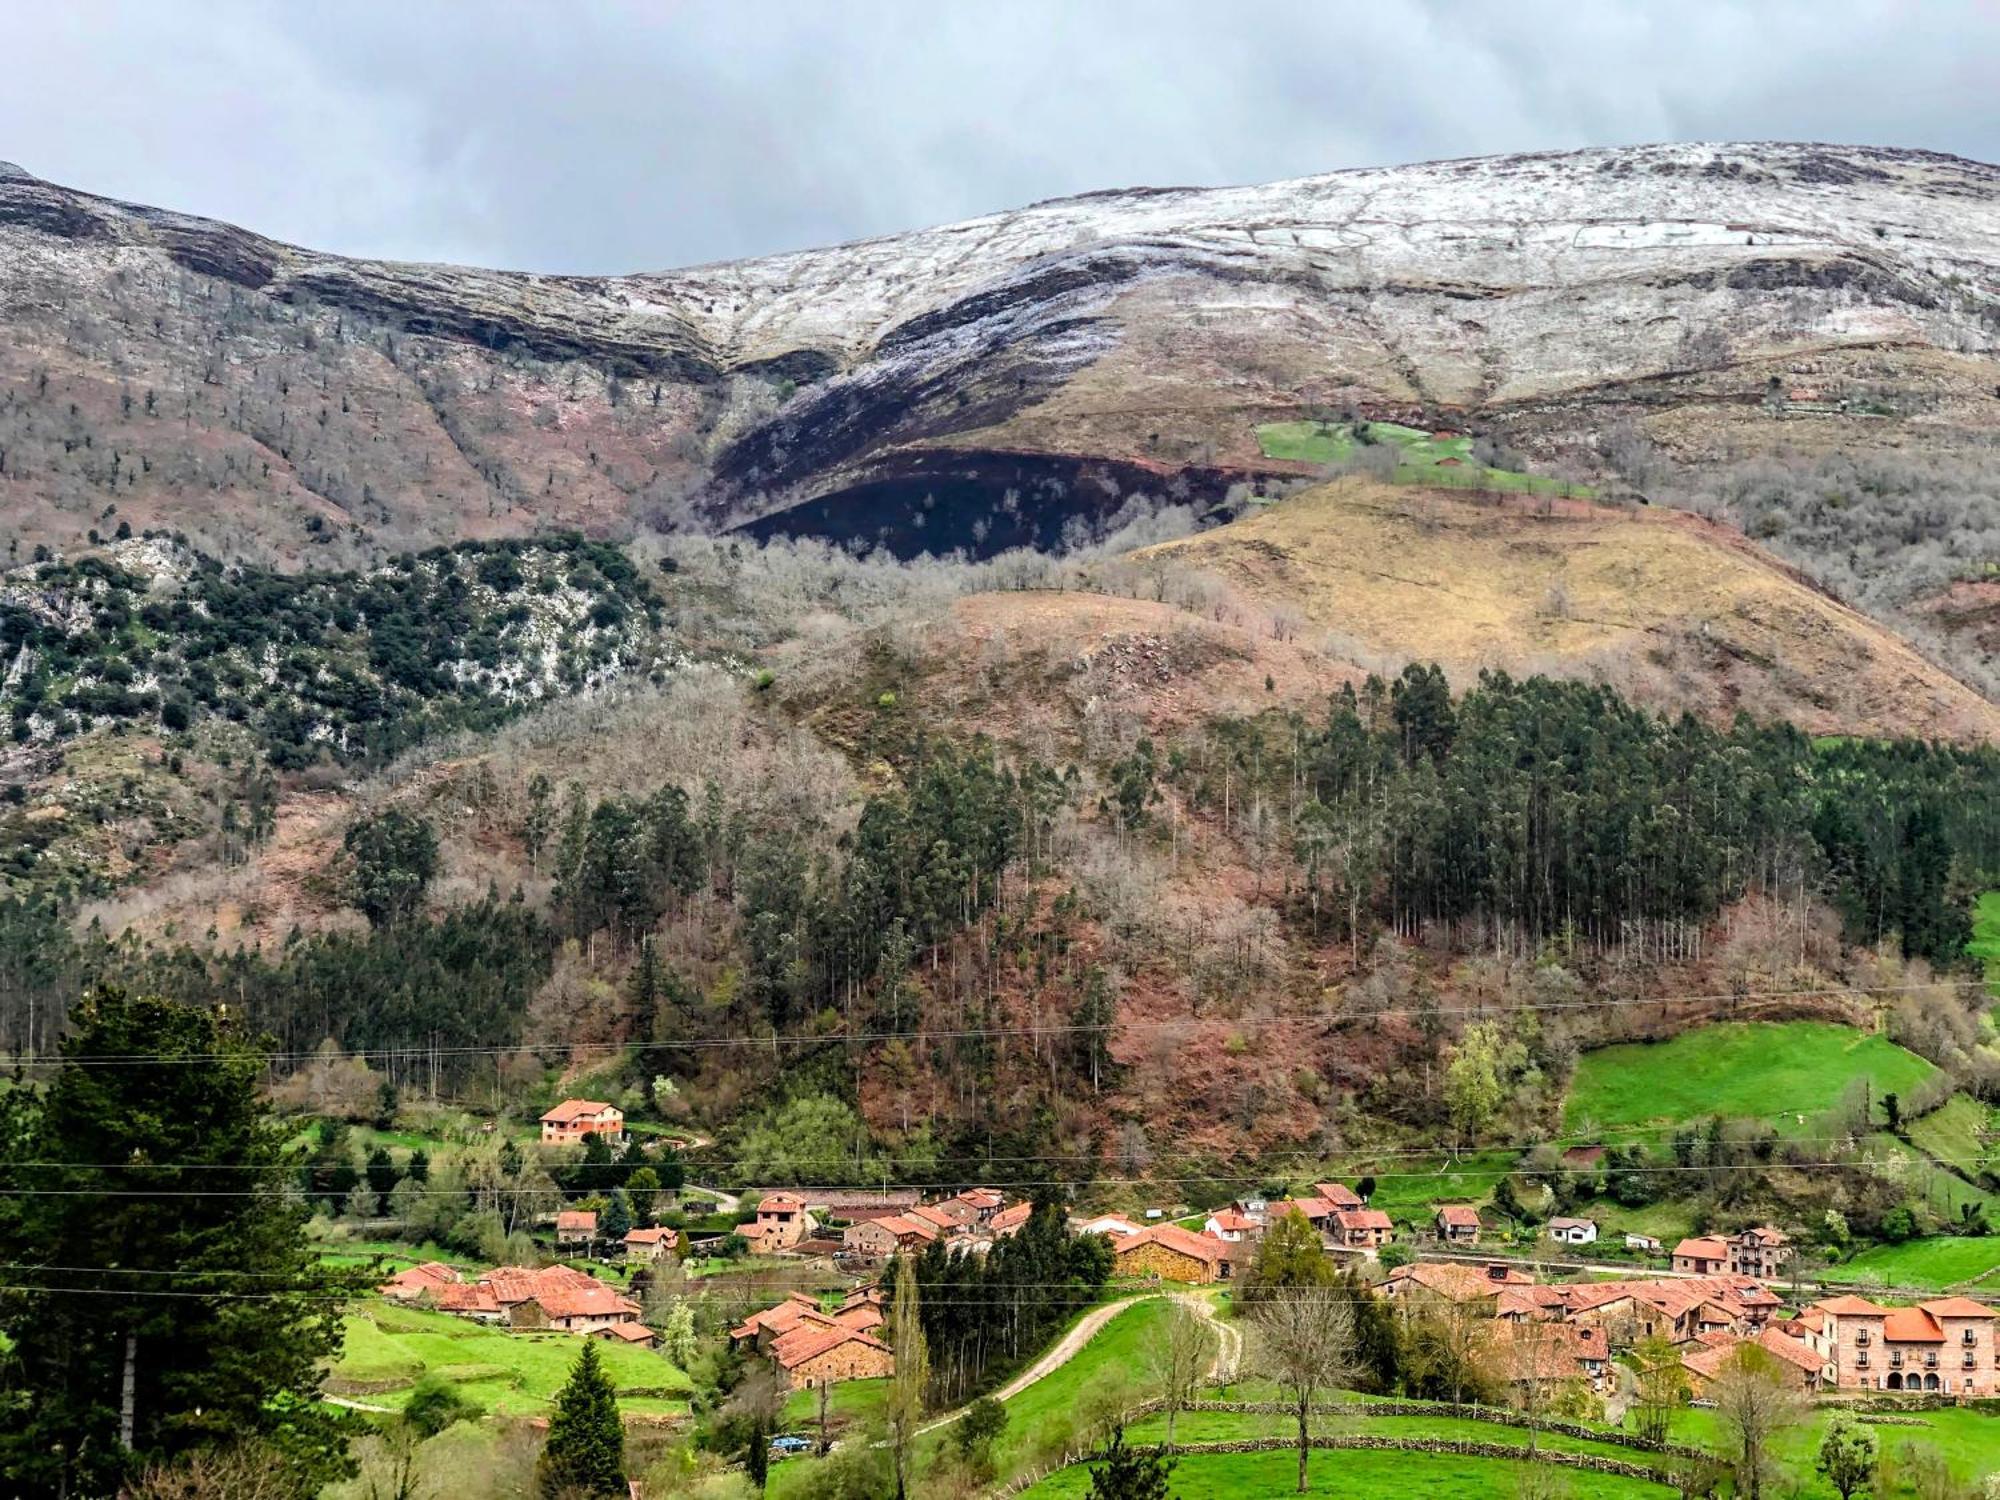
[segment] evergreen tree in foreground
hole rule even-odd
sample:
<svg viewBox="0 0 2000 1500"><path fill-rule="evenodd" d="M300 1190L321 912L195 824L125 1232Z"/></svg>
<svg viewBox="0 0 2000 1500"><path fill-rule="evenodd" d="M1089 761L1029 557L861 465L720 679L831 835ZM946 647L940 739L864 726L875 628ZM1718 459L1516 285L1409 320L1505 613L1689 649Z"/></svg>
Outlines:
<svg viewBox="0 0 2000 1500"><path fill-rule="evenodd" d="M628 1492L623 1467L623 1433L613 1385L602 1365L595 1340L586 1338L568 1381L557 1396L546 1443L539 1464L540 1493L547 1500L570 1500L574 1497L622 1497Z"/></svg>
<svg viewBox="0 0 2000 1500"><path fill-rule="evenodd" d="M1124 1433L1121 1425L1114 1433L1101 1465L1090 1470L1091 1482L1088 1500L1167 1500L1169 1478L1176 1464L1155 1453L1128 1448L1124 1445Z"/></svg>
<svg viewBox="0 0 2000 1500"><path fill-rule="evenodd" d="M264 1059L212 1012L106 989L87 998L73 1013L60 1064L43 1091L22 1085L0 1094L0 1262L64 1270L15 1271L0 1298L0 1331L13 1346L0 1369L0 1478L9 1497L111 1494L139 1468L234 1444L262 1444L278 1456L303 1497L350 1470L345 1447L352 1420L318 1404L320 1367L340 1351L340 1303L364 1278L323 1267L303 1236L308 1202L293 1188L281 1131L260 1103Z"/></svg>

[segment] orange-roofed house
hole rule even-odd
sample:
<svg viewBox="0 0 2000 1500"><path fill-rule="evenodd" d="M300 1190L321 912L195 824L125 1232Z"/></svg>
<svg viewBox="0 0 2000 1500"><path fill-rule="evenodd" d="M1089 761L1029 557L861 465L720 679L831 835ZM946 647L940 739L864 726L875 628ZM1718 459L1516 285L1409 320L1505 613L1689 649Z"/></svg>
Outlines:
<svg viewBox="0 0 2000 1500"><path fill-rule="evenodd" d="M497 1323L505 1321L507 1313L491 1286L483 1284L452 1284L438 1287L423 1299L440 1311L482 1322Z"/></svg>
<svg viewBox="0 0 2000 1500"><path fill-rule="evenodd" d="M1029 1221L1033 1214L1033 1203L1025 1200L1003 1208L995 1213L986 1223L987 1233L994 1239L1007 1238L1017 1234Z"/></svg>
<svg viewBox="0 0 2000 1500"><path fill-rule="evenodd" d="M1483 1267L1451 1263L1415 1262L1393 1269L1381 1285L1382 1295L1409 1303L1428 1295L1456 1303L1474 1302L1497 1298L1503 1290L1519 1290L1535 1286L1532 1276L1504 1264L1496 1263Z"/></svg>
<svg viewBox="0 0 2000 1500"><path fill-rule="evenodd" d="M1348 1249L1372 1250L1388 1244L1393 1231L1392 1221L1386 1212L1367 1208L1345 1209L1335 1208L1331 1214L1330 1231L1335 1244Z"/></svg>
<svg viewBox="0 0 2000 1500"><path fill-rule="evenodd" d="M662 1227L647 1227L630 1229L624 1237L623 1243L628 1263L655 1264L671 1253L675 1243L675 1231Z"/></svg>
<svg viewBox="0 0 2000 1500"><path fill-rule="evenodd" d="M1729 1258L1729 1247L1723 1239L1715 1237L1690 1237L1682 1240L1675 1246L1671 1256L1671 1268L1675 1271L1707 1276L1723 1274L1726 1270Z"/></svg>
<svg viewBox="0 0 2000 1500"><path fill-rule="evenodd" d="M589 1246L596 1238L598 1221L596 1212L587 1210L557 1212L554 1230L557 1246Z"/></svg>
<svg viewBox="0 0 2000 1500"><path fill-rule="evenodd" d="M1704 1397L1708 1387L1744 1344L1754 1344L1771 1356L1785 1384L1797 1390L1818 1391L1827 1380L1827 1366L1818 1351L1808 1342L1792 1336L1774 1327L1767 1327L1751 1339L1741 1339L1725 1336L1684 1346L1681 1362L1688 1374L1691 1393L1698 1399Z"/></svg>
<svg viewBox="0 0 2000 1500"><path fill-rule="evenodd" d="M1439 1238L1446 1243L1477 1246L1483 1226L1477 1210L1469 1205L1444 1205L1436 1212L1435 1223Z"/></svg>
<svg viewBox="0 0 2000 1500"><path fill-rule="evenodd" d="M656 1347L657 1334L644 1323L635 1321L613 1323L592 1330L592 1334L615 1342L648 1348Z"/></svg>
<svg viewBox="0 0 2000 1500"><path fill-rule="evenodd" d="M889 1258L904 1250L919 1251L940 1238L938 1230L926 1221L901 1214L891 1214L849 1225L842 1235L843 1248L847 1254L880 1260Z"/></svg>
<svg viewBox="0 0 2000 1500"><path fill-rule="evenodd" d="M1817 1324L1815 1343L1831 1366L1833 1383L1843 1388L1984 1395L1996 1394L2000 1362L1995 1343L1996 1310L1966 1297L1935 1298L1912 1307L1890 1307L1848 1294L1816 1302L1799 1320Z"/></svg>
<svg viewBox="0 0 2000 1500"><path fill-rule="evenodd" d="M1204 1225L1203 1232L1226 1243L1241 1243L1247 1239L1253 1239L1261 1232L1262 1226L1258 1221L1232 1208L1226 1208L1209 1215Z"/></svg>
<svg viewBox="0 0 2000 1500"><path fill-rule="evenodd" d="M1170 1223L1155 1225L1134 1235L1112 1241L1115 1275L1121 1277L1147 1277L1190 1284L1210 1284L1224 1276L1228 1257L1223 1241Z"/></svg>
<svg viewBox="0 0 2000 1500"><path fill-rule="evenodd" d="M1322 1182L1315 1184L1314 1192L1316 1196L1324 1200L1331 1208L1344 1210L1359 1209L1366 1206L1366 1200L1352 1189L1338 1182Z"/></svg>
<svg viewBox="0 0 2000 1500"><path fill-rule="evenodd" d="M451 1267L439 1262L432 1261L419 1264L398 1272L378 1288L381 1295L392 1300L413 1301L444 1286L457 1284L460 1280L458 1272Z"/></svg>
<svg viewBox="0 0 2000 1500"><path fill-rule="evenodd" d="M593 1333L605 1328L639 1320L642 1310L639 1304L607 1285L594 1282L590 1287L551 1287L539 1292L529 1301L518 1305L512 1310L511 1319L515 1327L530 1328L543 1327L578 1333Z"/></svg>
<svg viewBox="0 0 2000 1500"><path fill-rule="evenodd" d="M612 1141L622 1140L624 1133L624 1117L621 1110L606 1102L582 1099L566 1099L540 1117L541 1139L544 1144L573 1144L593 1135Z"/></svg>
<svg viewBox="0 0 2000 1500"><path fill-rule="evenodd" d="M1613 1381L1609 1342L1603 1330L1556 1322L1528 1320L1503 1320L1493 1324L1492 1349L1495 1365L1509 1385L1545 1385L1581 1379L1594 1391L1607 1390Z"/></svg>
<svg viewBox="0 0 2000 1500"><path fill-rule="evenodd" d="M754 1312L727 1334L732 1346L762 1345L799 1325L807 1317L822 1317L817 1300L809 1294L794 1292L773 1306Z"/></svg>
<svg viewBox="0 0 2000 1500"><path fill-rule="evenodd" d="M803 1198L790 1192L778 1191L764 1196L757 1203L755 1223L741 1230L754 1253L772 1255L791 1249L809 1237L816 1224Z"/></svg>

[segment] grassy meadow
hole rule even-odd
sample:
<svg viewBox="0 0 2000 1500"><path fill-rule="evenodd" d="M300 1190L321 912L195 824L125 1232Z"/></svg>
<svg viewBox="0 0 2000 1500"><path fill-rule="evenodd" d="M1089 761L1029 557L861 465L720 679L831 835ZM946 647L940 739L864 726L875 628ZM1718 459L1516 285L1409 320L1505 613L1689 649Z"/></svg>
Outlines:
<svg viewBox="0 0 2000 1500"><path fill-rule="evenodd" d="M1396 482L1442 485L1537 494L1563 494L1590 499L1592 490L1563 480L1481 465L1472 457L1472 440L1466 435L1441 436L1389 422L1349 424L1295 421L1259 425L1256 432L1263 454L1269 458L1327 465L1347 460L1365 441L1397 448Z"/></svg>

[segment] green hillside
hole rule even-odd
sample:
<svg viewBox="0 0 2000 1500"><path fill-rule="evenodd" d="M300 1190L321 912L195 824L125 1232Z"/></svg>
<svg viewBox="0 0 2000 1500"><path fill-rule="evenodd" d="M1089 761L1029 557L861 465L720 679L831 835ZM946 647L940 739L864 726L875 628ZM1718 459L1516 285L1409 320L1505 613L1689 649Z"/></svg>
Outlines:
<svg viewBox="0 0 2000 1500"><path fill-rule="evenodd" d="M1586 1052L1579 1060L1565 1109L1565 1128L1574 1134L1671 1124L1715 1115L1767 1119L1782 1134L1804 1134L1815 1115L1837 1104L1852 1081L1867 1078L1876 1104L1886 1091L1905 1094L1936 1072L1932 1064L1877 1035L1829 1022L1714 1023L1663 1042L1622 1044Z"/></svg>

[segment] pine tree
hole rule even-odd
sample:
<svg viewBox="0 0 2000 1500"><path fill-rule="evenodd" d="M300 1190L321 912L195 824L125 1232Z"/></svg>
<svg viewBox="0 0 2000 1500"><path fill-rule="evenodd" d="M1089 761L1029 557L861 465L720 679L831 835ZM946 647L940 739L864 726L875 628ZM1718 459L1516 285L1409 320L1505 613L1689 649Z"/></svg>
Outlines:
<svg viewBox="0 0 2000 1500"><path fill-rule="evenodd" d="M171 1461L194 1450L245 1442L275 1446L304 1495L348 1470L346 1421L317 1402L321 1371L341 1348L340 1296L360 1290L361 1277L325 1268L304 1236L308 1200L294 1192L285 1136L261 1103L265 1060L211 1012L105 989L74 1010L60 1066L44 1092L14 1088L0 1098L0 1261L76 1268L58 1277L22 1271L0 1306L0 1328L13 1347L0 1377L0 1468L11 1496L112 1494L139 1464ZM231 1194L189 1191L212 1185L211 1163L230 1166ZM77 1066L101 1055L158 1060L130 1067ZM122 1391L132 1389L129 1450L120 1440ZM99 1290L87 1297L56 1289L86 1285Z"/></svg>
<svg viewBox="0 0 2000 1500"><path fill-rule="evenodd" d="M603 1368L595 1339L585 1339L568 1381L556 1397L547 1439L538 1466L539 1490L545 1500L573 1500L577 1497L622 1497L628 1492L623 1467L623 1432L613 1384Z"/></svg>
<svg viewBox="0 0 2000 1500"><path fill-rule="evenodd" d="M1115 1430L1100 1466L1092 1467L1089 1500L1167 1500L1169 1478L1176 1464L1155 1453L1148 1453L1125 1447L1122 1425Z"/></svg>

